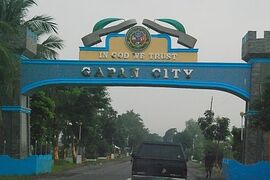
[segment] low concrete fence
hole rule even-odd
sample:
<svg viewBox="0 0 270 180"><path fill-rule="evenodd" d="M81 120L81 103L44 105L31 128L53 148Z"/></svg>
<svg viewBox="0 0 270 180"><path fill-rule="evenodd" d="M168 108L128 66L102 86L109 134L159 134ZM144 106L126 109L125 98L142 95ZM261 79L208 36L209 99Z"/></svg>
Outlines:
<svg viewBox="0 0 270 180"><path fill-rule="evenodd" d="M0 176L11 175L33 175L45 173L50 173L52 169L53 162L52 159L52 155L33 155L28 157L24 159L14 159L6 155L0 155Z"/></svg>
<svg viewBox="0 0 270 180"><path fill-rule="evenodd" d="M269 163L265 161L261 161L255 164L245 165L238 162L234 160L228 159L223 159L223 171L224 175L227 180L269 180L270 178L270 163Z"/></svg>

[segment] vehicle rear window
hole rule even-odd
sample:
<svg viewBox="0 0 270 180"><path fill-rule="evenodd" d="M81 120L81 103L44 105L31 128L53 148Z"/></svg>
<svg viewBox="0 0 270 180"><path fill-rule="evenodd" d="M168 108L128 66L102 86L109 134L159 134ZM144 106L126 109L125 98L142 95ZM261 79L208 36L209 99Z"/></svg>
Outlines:
<svg viewBox="0 0 270 180"><path fill-rule="evenodd" d="M168 159L184 159L184 156L182 151L181 146L173 145L162 145L156 144L158 145L152 144L142 144L141 147L140 147L137 155L141 157L161 158Z"/></svg>

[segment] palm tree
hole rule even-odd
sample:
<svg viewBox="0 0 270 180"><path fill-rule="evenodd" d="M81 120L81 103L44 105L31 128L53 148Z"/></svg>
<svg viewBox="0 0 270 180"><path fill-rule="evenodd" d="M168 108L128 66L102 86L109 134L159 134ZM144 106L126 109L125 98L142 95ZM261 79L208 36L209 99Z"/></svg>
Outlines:
<svg viewBox="0 0 270 180"><path fill-rule="evenodd" d="M56 49L57 50L63 49L63 41L56 36L49 34L53 33L57 33L57 24L53 22L53 18L49 16L43 15L36 16L28 20L26 20L27 13L30 7L37 5L35 0L0 0L0 106L10 104L15 100L14 96L19 94L19 67L18 50L15 43L19 36L19 34L23 29L27 28L37 34L38 38L47 34L51 35L42 44L38 44L38 49L37 58L52 59L56 59L57 55ZM1 109L0 111L0 131L3 132L2 128L2 121ZM0 142L4 142L0 132Z"/></svg>
<svg viewBox="0 0 270 180"><path fill-rule="evenodd" d="M58 52L57 54L56 50L61 50L63 47L63 40L56 36L52 35L50 35L46 40L39 44L37 44L37 58L44 59L56 59L58 56Z"/></svg>
<svg viewBox="0 0 270 180"><path fill-rule="evenodd" d="M0 100L9 93L15 90L10 89L14 83L13 79L17 79L18 76L19 75L13 72L19 72L15 69L18 68L19 62L16 55L18 51L14 46L14 41L18 37L18 33L24 28L28 28L37 34L38 38L46 34L57 33L57 24L53 22L53 18L49 16L43 15L36 16L28 20L25 20L29 8L36 4L35 0L0 0L0 60L0 84L1 82L0 91ZM57 55L56 49L61 50L63 47L63 41L59 38L53 35L52 34L49 38L42 43L38 45L38 53L37 58L52 59L56 59ZM0 101L1 104L4 101Z"/></svg>
<svg viewBox="0 0 270 180"><path fill-rule="evenodd" d="M46 34L57 33L57 24L54 22L52 17L45 15L34 16L34 17L28 20L25 20L29 8L36 4L35 0L0 0L0 38L7 37L3 39L10 39L12 36L7 36L7 32L9 34L12 32L13 37L17 33L23 28L28 28L32 31L37 34L38 38ZM38 50L41 51L37 57L39 58L52 59L56 59L57 56L56 49L61 50L63 47L63 41L59 38L55 36L49 36L47 40L40 44ZM0 41L0 55L4 53L4 54L9 53L2 47L6 47L3 41ZM7 46L11 47L15 45L12 43ZM5 41L8 42L10 41Z"/></svg>

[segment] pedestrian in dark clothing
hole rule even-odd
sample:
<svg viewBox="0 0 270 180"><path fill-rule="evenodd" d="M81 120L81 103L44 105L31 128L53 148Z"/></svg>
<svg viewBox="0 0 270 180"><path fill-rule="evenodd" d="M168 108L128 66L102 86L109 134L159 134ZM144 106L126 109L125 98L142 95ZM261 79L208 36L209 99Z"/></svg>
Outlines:
<svg viewBox="0 0 270 180"><path fill-rule="evenodd" d="M211 178L212 170L214 165L215 159L215 155L212 153L208 151L205 156L204 161L205 159L205 166L206 174L206 178Z"/></svg>

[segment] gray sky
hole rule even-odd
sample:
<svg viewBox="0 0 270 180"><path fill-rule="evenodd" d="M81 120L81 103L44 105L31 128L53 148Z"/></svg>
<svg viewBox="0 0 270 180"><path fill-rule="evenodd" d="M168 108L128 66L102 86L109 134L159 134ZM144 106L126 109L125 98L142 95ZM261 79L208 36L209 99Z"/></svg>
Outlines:
<svg viewBox="0 0 270 180"><path fill-rule="evenodd" d="M241 40L248 30L252 30L257 31L257 36L262 37L265 30L270 30L270 25L269 21L270 13L269 9L270 1L266 0L165 0L138 0L134 1L128 0L72 0L37 0L38 6L31 8L30 16L44 14L54 17L59 29L59 35L65 42L65 46L64 50L60 52L60 59L78 59L79 51L79 46L82 46L81 38L91 32L95 23L104 18L111 17L118 17L126 19L136 19L139 26L144 18L152 20L159 18L169 18L176 19L184 25L187 33L198 39L195 48L199 48L199 62L244 62L241 59ZM196 119L203 115L204 111L210 107L211 96L214 96L213 110L217 116L224 116L231 119L231 124L240 128L240 117L239 113L245 109L245 102L239 98L231 94L224 92L212 90L179 89L173 88L155 88L133 87L110 87L109 90L113 107L117 110L119 114L131 109L140 114L146 126L153 133L157 133L163 135L168 128L176 127L179 131L184 129L185 125L185 121L191 118Z"/></svg>

